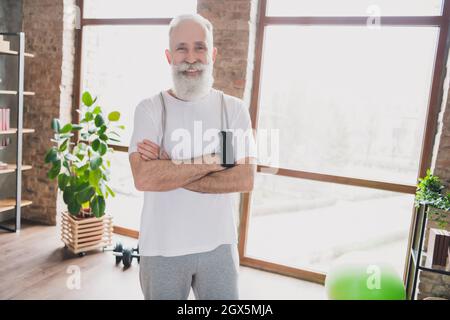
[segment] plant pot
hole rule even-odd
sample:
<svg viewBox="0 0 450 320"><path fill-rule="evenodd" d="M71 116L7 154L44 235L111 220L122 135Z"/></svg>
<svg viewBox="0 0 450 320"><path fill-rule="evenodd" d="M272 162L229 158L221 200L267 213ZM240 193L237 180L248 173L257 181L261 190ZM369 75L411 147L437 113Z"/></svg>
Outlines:
<svg viewBox="0 0 450 320"><path fill-rule="evenodd" d="M112 217L109 215L105 215L100 218L93 217L85 218L79 218L72 215L68 212L62 212L61 235L61 239L67 249L68 249L75 254L84 255L88 251L99 248L103 248L112 244L112 232L113 228L112 223Z"/></svg>
<svg viewBox="0 0 450 320"><path fill-rule="evenodd" d="M450 246L450 231L434 228L430 228L427 248L426 263L426 267L431 268L437 266L442 267L446 267L448 255L448 251Z"/></svg>

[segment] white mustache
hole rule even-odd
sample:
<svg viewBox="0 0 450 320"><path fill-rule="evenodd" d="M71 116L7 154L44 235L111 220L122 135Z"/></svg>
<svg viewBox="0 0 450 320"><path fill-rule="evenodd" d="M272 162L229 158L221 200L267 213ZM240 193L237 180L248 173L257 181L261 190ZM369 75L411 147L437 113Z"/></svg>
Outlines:
<svg viewBox="0 0 450 320"><path fill-rule="evenodd" d="M192 64L191 63L183 62L176 66L174 66L178 73L179 72L184 72L188 70L195 71L202 71L205 69L205 65L199 62L196 62Z"/></svg>

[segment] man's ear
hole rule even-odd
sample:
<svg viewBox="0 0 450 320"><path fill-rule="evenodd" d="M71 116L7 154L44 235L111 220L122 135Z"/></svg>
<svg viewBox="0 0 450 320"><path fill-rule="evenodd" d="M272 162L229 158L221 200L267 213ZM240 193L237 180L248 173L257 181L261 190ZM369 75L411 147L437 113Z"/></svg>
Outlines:
<svg viewBox="0 0 450 320"><path fill-rule="evenodd" d="M169 64L171 64L172 59L171 54L169 49L166 49L165 52L166 57Z"/></svg>
<svg viewBox="0 0 450 320"><path fill-rule="evenodd" d="M212 59L213 63L215 62L217 54L217 50L218 51L216 47L214 47L212 53Z"/></svg>

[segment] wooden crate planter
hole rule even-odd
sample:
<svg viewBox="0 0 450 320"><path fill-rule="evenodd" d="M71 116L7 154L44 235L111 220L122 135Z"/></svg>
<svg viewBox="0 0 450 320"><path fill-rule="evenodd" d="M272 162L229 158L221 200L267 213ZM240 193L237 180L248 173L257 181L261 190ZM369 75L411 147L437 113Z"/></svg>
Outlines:
<svg viewBox="0 0 450 320"><path fill-rule="evenodd" d="M105 215L100 218L92 217L94 218L83 218L81 219L73 216L67 212L62 213L61 234L61 239L67 248L75 254L84 255L88 251L112 245L112 232L113 228L112 223L112 217L108 215Z"/></svg>

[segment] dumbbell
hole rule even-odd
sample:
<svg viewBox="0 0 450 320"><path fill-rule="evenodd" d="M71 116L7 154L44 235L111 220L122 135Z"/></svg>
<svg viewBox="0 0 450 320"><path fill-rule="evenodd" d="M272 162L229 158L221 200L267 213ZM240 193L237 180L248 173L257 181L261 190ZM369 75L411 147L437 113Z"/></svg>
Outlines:
<svg viewBox="0 0 450 320"><path fill-rule="evenodd" d="M117 242L114 247L115 248L109 249L107 249L103 248L103 251L112 251L114 255L114 253L122 253L124 249L124 248L121 242ZM116 255L115 257L116 261L116 265L120 263L122 260L122 256L118 256Z"/></svg>
<svg viewBox="0 0 450 320"><path fill-rule="evenodd" d="M126 268L130 267L132 263L132 259L135 258L137 259L138 263L140 263L139 247L132 249L128 248L124 248L121 253L115 252L112 253L116 256L116 260L118 257L121 261L122 260L124 267ZM138 253L136 254L132 253L134 252Z"/></svg>

